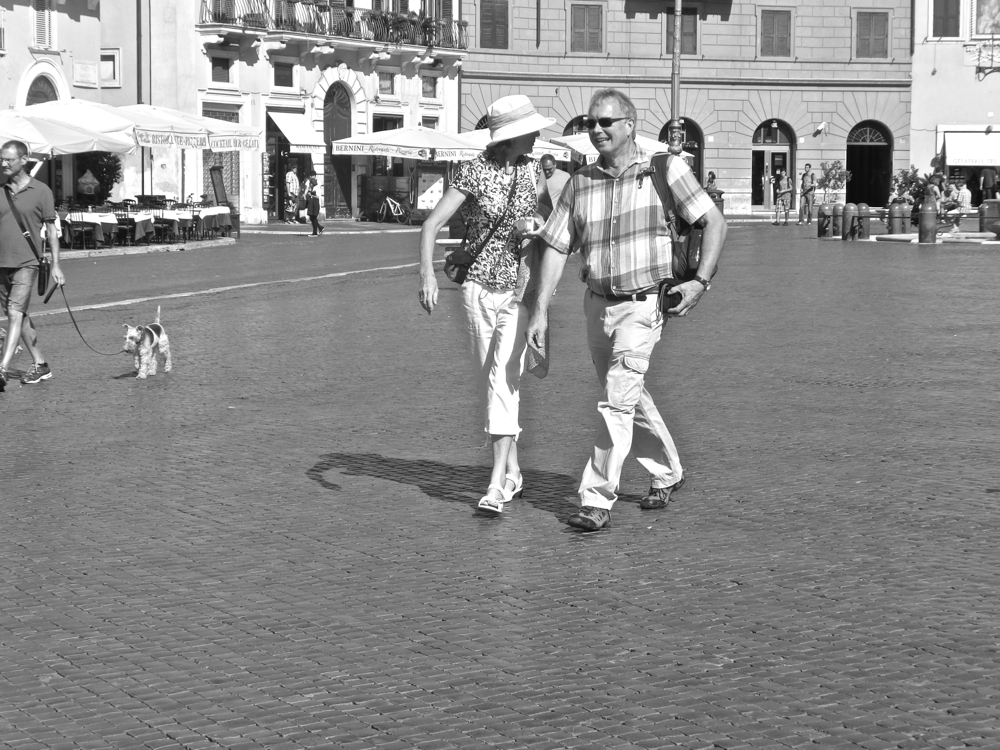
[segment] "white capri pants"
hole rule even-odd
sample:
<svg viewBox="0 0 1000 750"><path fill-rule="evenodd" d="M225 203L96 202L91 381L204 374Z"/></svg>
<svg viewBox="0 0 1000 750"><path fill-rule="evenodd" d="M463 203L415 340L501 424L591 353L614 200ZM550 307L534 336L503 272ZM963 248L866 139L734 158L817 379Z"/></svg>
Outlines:
<svg viewBox="0 0 1000 750"><path fill-rule="evenodd" d="M524 305L514 300L513 291L497 291L468 279L462 286L462 299L465 310L481 408L485 410L485 431L492 435L511 435L516 439L520 433L519 420L519 391L520 377L524 370L526 345L525 334L528 321L528 311Z"/></svg>

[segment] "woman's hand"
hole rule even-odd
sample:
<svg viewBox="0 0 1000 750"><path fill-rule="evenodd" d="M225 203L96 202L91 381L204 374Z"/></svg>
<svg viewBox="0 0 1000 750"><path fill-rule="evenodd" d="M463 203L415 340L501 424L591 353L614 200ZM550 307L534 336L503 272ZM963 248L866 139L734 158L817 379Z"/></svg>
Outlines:
<svg viewBox="0 0 1000 750"><path fill-rule="evenodd" d="M438 301L438 286L434 272L432 270L428 273L421 270L420 277L420 286L418 295L421 306L430 314L431 314Z"/></svg>

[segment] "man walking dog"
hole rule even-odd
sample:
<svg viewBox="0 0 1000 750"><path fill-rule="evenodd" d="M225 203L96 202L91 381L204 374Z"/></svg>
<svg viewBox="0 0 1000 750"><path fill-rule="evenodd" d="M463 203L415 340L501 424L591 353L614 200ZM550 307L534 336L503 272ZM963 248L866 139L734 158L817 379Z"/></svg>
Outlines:
<svg viewBox="0 0 1000 750"><path fill-rule="evenodd" d="M601 418L598 436L579 488L580 510L568 519L569 525L592 532L609 526L624 461L631 449L651 476L651 488L640 504L643 509L663 509L684 480L683 470L672 438L643 382L665 320L658 310L658 282L671 276L671 241L663 205L650 177L650 156L635 144L637 113L629 97L612 88L594 93L585 122L592 143L600 154L598 161L575 172L539 236L547 245L542 260L537 298L526 333L528 344L537 350L544 349L548 304L570 252L580 250L587 287L584 302L591 355L604 390L597 407ZM717 265L727 228L723 216L680 157L669 158L666 178L677 214L692 224L704 219L702 250L696 277L673 288L682 298L668 313L686 317L708 289Z"/></svg>
<svg viewBox="0 0 1000 750"><path fill-rule="evenodd" d="M39 262L35 252L42 253L41 226L46 225L46 237L52 257L52 279L55 284L62 285L65 280L59 261L59 243L54 224L56 216L52 192L47 186L30 176L24 167L28 150L24 142L8 141L0 149L0 165L7 181L2 188L4 195L0 197L0 304L8 319L8 328L0 363L0 393L8 383L8 368L20 339L32 357L33 365L19 380L24 384L34 384L52 377L52 373L37 344L37 333L28 313L28 306L36 280ZM23 223L27 236L20 230Z"/></svg>

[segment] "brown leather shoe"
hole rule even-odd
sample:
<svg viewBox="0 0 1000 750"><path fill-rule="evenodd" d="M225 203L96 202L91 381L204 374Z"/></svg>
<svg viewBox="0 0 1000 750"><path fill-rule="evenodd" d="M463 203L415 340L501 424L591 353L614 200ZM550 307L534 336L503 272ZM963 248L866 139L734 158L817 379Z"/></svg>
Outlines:
<svg viewBox="0 0 1000 750"><path fill-rule="evenodd" d="M589 506L583 506L579 511L568 518L567 523L571 526L587 531L596 531L610 526L611 522L610 510Z"/></svg>
<svg viewBox="0 0 1000 750"><path fill-rule="evenodd" d="M664 488L651 488L647 496L643 497L640 501L640 508L646 510L666 508L670 500L672 492L681 489L686 479L682 476L680 480L672 486Z"/></svg>

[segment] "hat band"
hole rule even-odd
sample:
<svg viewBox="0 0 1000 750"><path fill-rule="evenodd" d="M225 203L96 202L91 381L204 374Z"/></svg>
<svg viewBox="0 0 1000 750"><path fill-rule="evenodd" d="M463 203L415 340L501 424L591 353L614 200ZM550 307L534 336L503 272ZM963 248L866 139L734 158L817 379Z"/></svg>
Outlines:
<svg viewBox="0 0 1000 750"><path fill-rule="evenodd" d="M529 103L510 112L499 114L489 119L489 126L491 130L495 130L523 119L536 113L534 106Z"/></svg>

